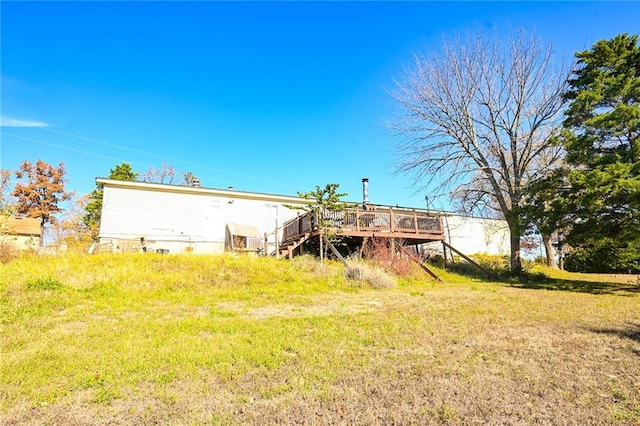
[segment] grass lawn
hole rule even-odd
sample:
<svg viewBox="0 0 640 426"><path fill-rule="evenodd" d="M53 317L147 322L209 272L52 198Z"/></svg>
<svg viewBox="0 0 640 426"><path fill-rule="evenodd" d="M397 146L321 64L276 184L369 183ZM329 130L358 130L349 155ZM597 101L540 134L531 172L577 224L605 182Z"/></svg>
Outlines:
<svg viewBox="0 0 640 426"><path fill-rule="evenodd" d="M0 424L110 425L127 424L511 424L640 425L640 282L637 277L584 275L555 272L542 282L517 284L484 282L438 270L445 282L437 284L421 271L389 288L376 289L344 278L342 265L329 262L323 267L307 257L290 261L251 257L176 255L105 255L25 256L0 266Z"/></svg>

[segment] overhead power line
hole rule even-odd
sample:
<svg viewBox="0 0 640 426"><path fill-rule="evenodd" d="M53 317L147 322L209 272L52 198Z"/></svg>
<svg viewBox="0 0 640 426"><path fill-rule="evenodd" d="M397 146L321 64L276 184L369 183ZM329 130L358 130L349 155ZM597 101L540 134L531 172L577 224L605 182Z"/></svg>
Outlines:
<svg viewBox="0 0 640 426"><path fill-rule="evenodd" d="M298 187L281 182L268 180L249 175L216 168L200 164L182 160L154 153L136 149L103 141L54 129L50 127L41 127L41 129L90 142L135 153L157 158L175 163L178 163L211 171L249 179L265 183L269 183L288 187L299 190Z"/></svg>
<svg viewBox="0 0 640 426"><path fill-rule="evenodd" d="M1 134L5 136L8 136L13 138L32 142L57 148L80 153L86 155L103 158L107 159L121 162L125 162L126 160L94 153L78 149L48 142L26 137L13 134L2 131ZM136 163L139 165L141 163Z"/></svg>
<svg viewBox="0 0 640 426"><path fill-rule="evenodd" d="M0 131L0 134L14 138L52 147L65 150L79 153L85 155L111 160L122 163L128 163L132 165L136 165L144 167L148 167L148 164L141 163L104 155L67 146L58 144L51 143L36 139L13 134L2 131ZM226 183L225 181L212 179L208 178L200 178L203 180L209 181L211 182Z"/></svg>

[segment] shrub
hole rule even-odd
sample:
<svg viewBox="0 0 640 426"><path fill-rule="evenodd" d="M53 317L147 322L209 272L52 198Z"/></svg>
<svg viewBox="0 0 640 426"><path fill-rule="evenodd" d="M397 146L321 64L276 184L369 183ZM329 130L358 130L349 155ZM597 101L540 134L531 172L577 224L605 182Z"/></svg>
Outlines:
<svg viewBox="0 0 640 426"><path fill-rule="evenodd" d="M0 242L0 263L6 264L15 259L19 256L20 252L18 248L13 242L2 239Z"/></svg>
<svg viewBox="0 0 640 426"><path fill-rule="evenodd" d="M444 258L442 255L438 254L434 254L434 255L429 256L426 260L428 263L436 267L440 268L444 268Z"/></svg>
<svg viewBox="0 0 640 426"><path fill-rule="evenodd" d="M395 277L381 268L369 265L364 262L358 262L355 266L346 269L345 273L346 279L355 280L361 283L366 283L371 288L375 289L390 288L396 286L396 281Z"/></svg>
<svg viewBox="0 0 640 426"><path fill-rule="evenodd" d="M374 265L388 272L398 276L406 277L412 275L414 271L414 262L417 256L411 253L392 251L387 238L371 238L364 250L364 255Z"/></svg>
<svg viewBox="0 0 640 426"><path fill-rule="evenodd" d="M588 241L579 247L575 247L566 255L564 263L567 271L591 273L640 273L640 241L620 241L609 238L602 238Z"/></svg>
<svg viewBox="0 0 640 426"><path fill-rule="evenodd" d="M510 262L509 257L505 256L496 255L492 255L481 253L472 256L473 260L480 265L485 268L497 273L506 272L510 272Z"/></svg>

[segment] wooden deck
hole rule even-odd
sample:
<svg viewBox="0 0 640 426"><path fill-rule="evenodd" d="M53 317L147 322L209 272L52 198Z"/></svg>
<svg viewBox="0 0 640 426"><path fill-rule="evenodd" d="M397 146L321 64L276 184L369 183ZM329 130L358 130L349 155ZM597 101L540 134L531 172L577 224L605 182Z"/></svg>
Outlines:
<svg viewBox="0 0 640 426"><path fill-rule="evenodd" d="M310 237L329 232L346 237L367 238L371 237L404 239L407 246L428 242L437 241L444 241L445 236L441 217L437 214L420 211L413 211L405 209L398 210L391 208L383 208L367 209L358 206L338 211L323 210L319 212L319 219L308 213L301 215L285 223L283 234L283 245L287 245L306 237Z"/></svg>

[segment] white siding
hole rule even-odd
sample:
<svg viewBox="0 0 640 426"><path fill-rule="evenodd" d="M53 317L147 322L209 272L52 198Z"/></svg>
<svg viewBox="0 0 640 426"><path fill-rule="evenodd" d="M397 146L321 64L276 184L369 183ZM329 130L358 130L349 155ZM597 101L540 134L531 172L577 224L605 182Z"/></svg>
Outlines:
<svg viewBox="0 0 640 426"><path fill-rule="evenodd" d="M9 235L0 235L0 243L5 244L10 244L14 245L17 249L22 250L37 250L40 245L40 236Z"/></svg>
<svg viewBox="0 0 640 426"><path fill-rule="evenodd" d="M207 192L148 189L144 185L124 187L105 185L100 236L102 245L112 243L114 248L124 250L141 248L140 238L144 237L149 247L154 249L163 248L173 253L187 251L199 253L215 253L224 251L227 222L255 226L262 234L275 232L276 220L280 226L286 221L296 216L296 211L285 207L282 203L261 194L257 200L245 194L241 197L212 194ZM269 238L270 250L274 249L275 238L272 234Z"/></svg>
<svg viewBox="0 0 640 426"><path fill-rule="evenodd" d="M452 215L443 217L446 240L455 248L466 254L478 254L483 253L495 255L505 255L509 253L510 240L509 239L509 230L505 221L501 220Z"/></svg>
<svg viewBox="0 0 640 426"><path fill-rule="evenodd" d="M201 253L218 253L225 249L227 223L255 226L261 234L270 233L268 252L275 250L275 235L276 221L280 227L288 220L295 217L299 211L284 207L285 203L291 205L303 205L304 201L294 197L188 187L107 180L100 180L104 185L104 194L100 237L102 245L110 245L117 250L137 250L141 248L140 238L144 237L149 247L155 249L164 248L175 254L186 251ZM443 217L446 239L455 248L466 254L509 254L509 232L505 221L452 215L447 215ZM436 250L442 250L440 243L426 245Z"/></svg>

